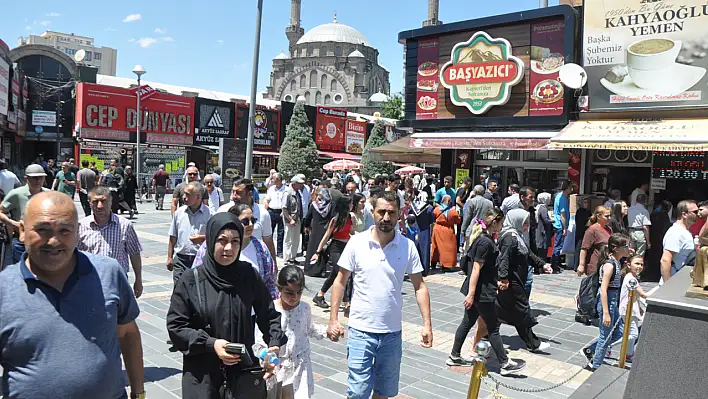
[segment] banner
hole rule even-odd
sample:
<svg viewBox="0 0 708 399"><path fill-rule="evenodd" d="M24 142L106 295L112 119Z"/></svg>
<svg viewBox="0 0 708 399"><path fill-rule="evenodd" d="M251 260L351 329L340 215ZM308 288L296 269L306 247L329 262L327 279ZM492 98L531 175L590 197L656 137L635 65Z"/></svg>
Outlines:
<svg viewBox="0 0 708 399"><path fill-rule="evenodd" d="M235 104L228 102L219 101L200 98L196 98L195 105L195 124L194 145L218 145L220 138L235 138L236 136L234 109Z"/></svg>
<svg viewBox="0 0 708 399"><path fill-rule="evenodd" d="M80 128L80 137L110 140L133 141L137 124L136 97L131 89L120 88L80 82L77 86L76 121ZM195 99L159 92L140 104L142 108L141 125L141 142L159 144L186 145L192 145L194 128L193 121Z"/></svg>
<svg viewBox="0 0 708 399"><path fill-rule="evenodd" d="M279 146L278 133L280 130L280 111L261 106L257 106L254 117L254 137L253 146L254 150L276 152ZM249 105L237 105L236 113L237 137L244 140L248 139L248 133Z"/></svg>
<svg viewBox="0 0 708 399"><path fill-rule="evenodd" d="M9 85L10 69L9 65L4 59L0 58L0 115L7 115L8 111Z"/></svg>
<svg viewBox="0 0 708 399"><path fill-rule="evenodd" d="M416 88L416 119L437 119L438 113L438 104L439 70L439 40L438 37L419 41L418 46L418 63Z"/></svg>
<svg viewBox="0 0 708 399"><path fill-rule="evenodd" d="M708 103L708 79L706 75L708 43L708 6L705 0L618 0L612 1L586 0L584 4L583 59L588 78L589 111L613 111L637 109L674 109L706 107Z"/></svg>
<svg viewBox="0 0 708 399"><path fill-rule="evenodd" d="M56 126L56 112L54 111L32 110L32 126L45 126L52 127Z"/></svg>
<svg viewBox="0 0 708 399"><path fill-rule="evenodd" d="M223 181L222 186L228 188L232 187L234 180L240 176L244 176L245 168L246 140L240 139L224 139L223 150L223 154L222 177Z"/></svg>
<svg viewBox="0 0 708 399"><path fill-rule="evenodd" d="M366 122L361 122L357 121L347 120L346 141L346 152L353 154L362 154L365 147Z"/></svg>
<svg viewBox="0 0 708 399"><path fill-rule="evenodd" d="M558 78L560 69L564 64L564 45L565 23L562 19L532 24L531 31L530 90L529 116L543 116L562 115L564 110L564 87Z"/></svg>
<svg viewBox="0 0 708 399"><path fill-rule="evenodd" d="M315 130L315 142L319 150L328 151L336 151L343 152L345 149L345 135L347 118L347 110L324 107L317 107L317 114Z"/></svg>
<svg viewBox="0 0 708 399"><path fill-rule="evenodd" d="M19 110L20 103L19 99L21 94L20 81L20 75L18 70L13 70L13 74L11 82L11 103L15 111Z"/></svg>

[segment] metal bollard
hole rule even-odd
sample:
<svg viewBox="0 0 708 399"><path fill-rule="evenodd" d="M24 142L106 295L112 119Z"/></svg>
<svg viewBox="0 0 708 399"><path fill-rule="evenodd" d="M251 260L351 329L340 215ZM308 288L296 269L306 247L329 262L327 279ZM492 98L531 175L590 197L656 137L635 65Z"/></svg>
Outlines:
<svg viewBox="0 0 708 399"><path fill-rule="evenodd" d="M636 292L637 282L634 280L632 280L629 285L628 301L626 310L624 328L619 361L619 367L624 369L625 367L627 350L628 348L628 342L629 334L631 329L630 326L632 318L632 313L633 303Z"/></svg>
<svg viewBox="0 0 708 399"><path fill-rule="evenodd" d="M487 375L486 356L492 348L489 343L485 341L481 341L476 344L475 349L477 356L475 357L467 395L467 399L478 399L482 381L481 378Z"/></svg>

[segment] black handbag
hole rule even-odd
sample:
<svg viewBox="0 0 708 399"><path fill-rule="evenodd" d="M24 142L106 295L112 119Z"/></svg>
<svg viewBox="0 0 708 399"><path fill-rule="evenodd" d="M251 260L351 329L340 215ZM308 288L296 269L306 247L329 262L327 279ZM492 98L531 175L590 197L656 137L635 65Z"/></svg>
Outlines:
<svg viewBox="0 0 708 399"><path fill-rule="evenodd" d="M245 363L252 366L244 368L239 368L235 366L226 366L222 365L221 369L224 377L224 382L219 391L221 399L267 399L267 390L264 378L265 370L259 366L253 366L253 361L247 351L243 359ZM209 333L210 325L207 319L202 297L199 279L199 268L195 268L194 271L198 301L198 305L200 316L206 324L205 330Z"/></svg>

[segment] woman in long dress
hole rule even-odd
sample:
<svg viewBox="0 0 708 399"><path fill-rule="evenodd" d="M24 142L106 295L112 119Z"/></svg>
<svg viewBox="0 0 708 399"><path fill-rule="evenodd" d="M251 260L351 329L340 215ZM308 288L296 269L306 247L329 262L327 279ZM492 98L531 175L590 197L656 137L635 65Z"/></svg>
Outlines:
<svg viewBox="0 0 708 399"><path fill-rule="evenodd" d="M445 195L442 200L440 207L434 209L433 213L435 220L435 226L432 236L432 248L431 265L435 265L439 262L444 272L457 266L457 248L454 227L461 222L460 217L449 195Z"/></svg>
<svg viewBox="0 0 708 399"><path fill-rule="evenodd" d="M411 207L411 210L415 216L417 224L419 229L418 240L421 262L424 270L423 272L423 276L427 276L430 270L431 248L431 237L432 225L434 220L433 213L433 207L428 203L426 195L419 195L414 201Z"/></svg>
<svg viewBox="0 0 708 399"><path fill-rule="evenodd" d="M315 198L310 206L310 210L305 220L305 226L310 229L310 234L308 244L305 266L305 275L312 277L324 277L326 270L327 259L320 257L319 261L314 264L310 263L313 256L316 252L322 238L325 234L330 220L332 216L336 202L343 195L338 190L322 187L318 190Z"/></svg>

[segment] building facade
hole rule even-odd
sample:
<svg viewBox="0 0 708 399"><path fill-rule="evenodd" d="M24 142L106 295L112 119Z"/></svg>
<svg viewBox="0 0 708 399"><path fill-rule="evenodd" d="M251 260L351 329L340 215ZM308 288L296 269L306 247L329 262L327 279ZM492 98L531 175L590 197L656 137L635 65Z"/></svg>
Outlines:
<svg viewBox="0 0 708 399"><path fill-rule="evenodd" d="M52 31L46 31L39 35L31 35L25 38L21 37L18 40L18 46L33 44L50 46L68 55L73 58L79 50L84 50L85 54L81 63L92 66L98 67L98 74L116 76L117 54L117 50L109 47L96 47L94 38L83 36Z"/></svg>
<svg viewBox="0 0 708 399"><path fill-rule="evenodd" d="M329 105L365 113L378 107L376 100L382 96L371 97L378 93L388 96L390 92L389 73L378 61L379 51L372 46L364 35L352 27L339 23L335 13L334 22L317 26L306 32L300 25L301 0L292 0L290 25L286 29L289 46L288 55L283 52L273 60L273 69L270 76L270 83L264 97L271 100L294 102L301 96L305 98L307 105Z"/></svg>

